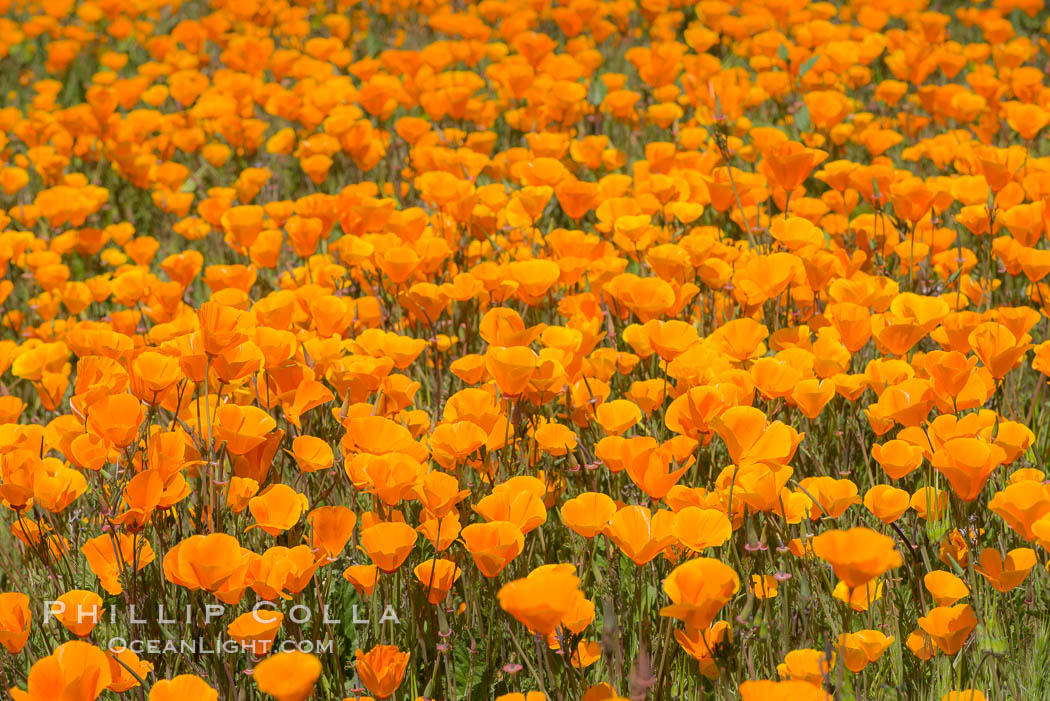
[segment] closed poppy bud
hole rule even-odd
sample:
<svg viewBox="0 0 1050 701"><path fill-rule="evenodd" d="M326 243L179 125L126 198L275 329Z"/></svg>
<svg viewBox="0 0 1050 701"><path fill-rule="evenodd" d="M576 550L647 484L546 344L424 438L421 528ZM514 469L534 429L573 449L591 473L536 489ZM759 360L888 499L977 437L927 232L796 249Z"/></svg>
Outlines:
<svg viewBox="0 0 1050 701"><path fill-rule="evenodd" d="M959 604L954 606L940 606L933 609L925 616L918 619L919 627L929 635L939 649L948 655L955 655L961 648L966 639L978 623L972 607L966 604Z"/></svg>
<svg viewBox="0 0 1050 701"><path fill-rule="evenodd" d="M321 662L317 657L311 654L296 651L278 653L263 660L254 669L253 678L260 691L273 697L279 701L304 701L311 695L322 670Z"/></svg>
<svg viewBox="0 0 1050 701"><path fill-rule="evenodd" d="M195 675L185 674L169 680L158 680L151 689L148 701L182 701L186 699L193 699L197 701L218 701L218 692L207 684L204 680Z"/></svg>
<svg viewBox="0 0 1050 701"><path fill-rule="evenodd" d="M361 533L361 544L372 561L382 570L389 573L396 571L407 558L415 545L418 534L411 526L400 522L383 522L364 529Z"/></svg>
<svg viewBox="0 0 1050 701"><path fill-rule="evenodd" d="M101 620L103 611L101 598L93 592L82 590L73 590L64 594L51 604L49 615L55 618L72 633L79 637L86 637Z"/></svg>
<svg viewBox="0 0 1050 701"><path fill-rule="evenodd" d="M461 534L465 547L484 576L492 579L523 550L524 536L519 527L513 523L505 521L492 521L487 523L479 523L471 524L463 528Z"/></svg>
<svg viewBox="0 0 1050 701"><path fill-rule="evenodd" d="M365 654L360 648L355 652L356 662L356 670L362 684L379 699L386 699L393 695L403 680L409 659L409 653L400 651L397 646L389 645L378 645Z"/></svg>
<svg viewBox="0 0 1050 701"><path fill-rule="evenodd" d="M29 606L29 596L16 592L0 593L0 642L10 654L20 653L29 636L32 617L32 613Z"/></svg>

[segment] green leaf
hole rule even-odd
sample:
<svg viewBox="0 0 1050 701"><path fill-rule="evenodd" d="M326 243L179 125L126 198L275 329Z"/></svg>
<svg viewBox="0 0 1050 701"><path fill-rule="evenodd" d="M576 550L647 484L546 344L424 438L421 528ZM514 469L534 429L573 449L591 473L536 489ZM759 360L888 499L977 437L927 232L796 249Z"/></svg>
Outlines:
<svg viewBox="0 0 1050 701"><path fill-rule="evenodd" d="M811 121L809 112L807 106L803 105L795 114L794 117L795 123L800 132L806 132L810 130L811 126Z"/></svg>
<svg viewBox="0 0 1050 701"><path fill-rule="evenodd" d="M781 43L778 49L778 56L783 62L788 63L790 57L789 52L785 44Z"/></svg>
<svg viewBox="0 0 1050 701"><path fill-rule="evenodd" d="M593 105L600 105L604 99L607 93L607 89L605 83L600 80L591 81L589 92L588 101Z"/></svg>
<svg viewBox="0 0 1050 701"><path fill-rule="evenodd" d="M803 63L799 70L799 74L798 75L799 79L805 76L814 66L820 58L820 55L813 55Z"/></svg>

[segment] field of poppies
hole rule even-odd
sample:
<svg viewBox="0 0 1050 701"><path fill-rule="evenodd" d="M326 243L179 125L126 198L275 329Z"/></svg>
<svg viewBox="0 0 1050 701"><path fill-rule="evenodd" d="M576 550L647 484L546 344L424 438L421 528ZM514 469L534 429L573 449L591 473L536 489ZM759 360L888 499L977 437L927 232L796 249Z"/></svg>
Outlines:
<svg viewBox="0 0 1050 701"><path fill-rule="evenodd" d="M1050 242L1050 15L1042 0L808 2L804 0L0 0L0 575L0 693L16 701L286 701L359 699L509 701L928 699L958 701L1050 699L1050 480Z"/></svg>

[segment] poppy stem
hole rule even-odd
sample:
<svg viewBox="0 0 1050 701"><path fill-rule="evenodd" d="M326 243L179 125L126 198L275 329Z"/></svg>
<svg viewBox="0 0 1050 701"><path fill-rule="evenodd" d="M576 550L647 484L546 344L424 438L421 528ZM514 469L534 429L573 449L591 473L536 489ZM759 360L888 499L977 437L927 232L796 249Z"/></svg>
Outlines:
<svg viewBox="0 0 1050 701"><path fill-rule="evenodd" d="M508 622L504 618L504 624L510 638L522 661L527 668L539 687L540 691L546 694L546 687L543 678L537 673L536 669L525 654Z"/></svg>

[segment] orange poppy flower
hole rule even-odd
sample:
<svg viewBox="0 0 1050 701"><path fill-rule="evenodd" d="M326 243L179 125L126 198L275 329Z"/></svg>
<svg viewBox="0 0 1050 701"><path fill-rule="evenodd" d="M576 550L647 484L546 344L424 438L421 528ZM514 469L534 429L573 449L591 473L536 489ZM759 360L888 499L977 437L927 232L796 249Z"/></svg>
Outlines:
<svg viewBox="0 0 1050 701"><path fill-rule="evenodd" d="M749 680L739 684L738 688L742 701L826 701L831 697L820 687L805 681L795 680L776 681L766 680Z"/></svg>
<svg viewBox="0 0 1050 701"><path fill-rule="evenodd" d="M979 439L961 436L950 439L939 449L935 451L931 462L934 468L946 476L957 496L964 501L973 501L980 494L992 473L997 468L1005 461L1006 453L998 446Z"/></svg>
<svg viewBox="0 0 1050 701"><path fill-rule="evenodd" d="M278 653L268 657L258 664L253 671L253 678L260 691L274 697L278 701L305 701L312 693L316 682L320 676L322 669L321 660L310 654L296 651Z"/></svg>
<svg viewBox="0 0 1050 701"><path fill-rule="evenodd" d="M525 578L515 580L501 587L497 593L500 606L535 634L546 636L551 635L567 613L573 608L581 594L578 588L579 580L574 574L557 567L547 566L531 573Z"/></svg>
<svg viewBox="0 0 1050 701"><path fill-rule="evenodd" d="M923 452L921 448L899 439L895 439L883 444L874 443L871 450L872 456L891 479L897 480L912 472L921 465L923 458Z"/></svg>
<svg viewBox="0 0 1050 701"><path fill-rule="evenodd" d="M48 656L40 658L35 662L29 672L26 691L16 688L9 690L14 701L42 701L46 699L61 698L96 699L112 682L109 660L103 650L83 641L75 640L60 645Z"/></svg>
<svg viewBox="0 0 1050 701"><path fill-rule="evenodd" d="M838 639L838 651L843 657L845 666L852 672L859 673L869 664L878 660L894 640L892 636L887 637L882 631L872 630L863 630L855 633L842 633Z"/></svg>
<svg viewBox="0 0 1050 701"><path fill-rule="evenodd" d="M732 525L729 519L722 511L694 506L687 506L676 513L672 530L680 545L685 548L698 552L710 547L717 547L722 545L732 537Z"/></svg>
<svg viewBox="0 0 1050 701"><path fill-rule="evenodd" d="M637 565L641 567L656 557L676 540L673 531L674 513L660 509L654 513L642 506L628 506L616 512L611 518L605 529L605 535L615 544Z"/></svg>
<svg viewBox="0 0 1050 701"><path fill-rule="evenodd" d="M936 570L927 573L923 579L925 587L932 594L936 606L950 606L969 595L970 591L963 580L951 573L943 570Z"/></svg>
<svg viewBox="0 0 1050 701"><path fill-rule="evenodd" d="M490 347L485 356L486 367L504 396L516 397L521 395L538 367L538 356L529 348L522 346Z"/></svg>
<svg viewBox="0 0 1050 701"><path fill-rule="evenodd" d="M978 623L972 607L966 604L959 604L954 606L939 606L933 609L925 616L918 619L918 624L923 631L927 633L940 650L950 656L958 653L966 639Z"/></svg>
<svg viewBox="0 0 1050 701"><path fill-rule="evenodd" d="M848 588L853 589L864 585L887 571L901 566L903 561L900 554L895 548L893 539L877 532L863 527L858 527L845 530L835 530L822 533L813 538L813 550L816 555L831 564L837 577L845 583Z"/></svg>
<svg viewBox="0 0 1050 701"><path fill-rule="evenodd" d="M194 675L187 674L177 676L172 679L159 680L151 687L149 701L178 701L182 699L191 698L201 701L218 701L218 692L207 684L204 680Z"/></svg>
<svg viewBox="0 0 1050 701"><path fill-rule="evenodd" d="M1009 526L1029 542L1034 541L1036 536L1032 529L1033 525L1050 512L1050 493L1042 483L1031 481L1021 481L1010 485L994 495L988 503L988 509L1003 518Z"/></svg>
<svg viewBox="0 0 1050 701"><path fill-rule="evenodd" d="M227 450L232 454L238 456L245 455L265 442L268 434L276 427L276 421L267 412L254 406L241 406L233 404L223 404L215 413L214 429L217 436L226 443Z"/></svg>
<svg viewBox="0 0 1050 701"><path fill-rule="evenodd" d="M343 572L343 578L352 584L359 594L366 596L371 596L376 584L379 571L377 565L352 565Z"/></svg>
<svg viewBox="0 0 1050 701"><path fill-rule="evenodd" d="M490 521L492 522L471 524L463 528L461 534L464 544L481 573L488 578L495 578L524 548L524 535L516 524L505 521Z"/></svg>
<svg viewBox="0 0 1050 701"><path fill-rule="evenodd" d="M137 437L145 412L138 398L130 394L118 394L104 397L90 406L88 417L88 429L94 434L108 441L119 449L128 447Z"/></svg>
<svg viewBox="0 0 1050 701"><path fill-rule="evenodd" d="M91 570L99 579L102 586L111 596L123 593L123 587L120 581L120 574L131 571L134 566L135 572L149 565L155 558L155 553L147 540L127 533L119 533L115 535L103 535L87 540L81 548Z"/></svg>
<svg viewBox="0 0 1050 701"><path fill-rule="evenodd" d="M480 514L489 522L510 522L517 526L523 534L527 534L547 521L547 511L540 497L527 491L522 491L507 489L503 489L494 492L480 500L472 509Z"/></svg>
<svg viewBox="0 0 1050 701"><path fill-rule="evenodd" d="M785 656L784 662L777 665L777 672L782 678L807 682L818 687L822 686L834 663L834 658L830 659L823 651L812 649L796 649L788 652Z"/></svg>
<svg viewBox="0 0 1050 701"><path fill-rule="evenodd" d="M356 513L344 506L326 506L316 508L309 512L307 519L311 527L311 546L318 555L333 559L339 556L342 552L350 538L357 521Z"/></svg>
<svg viewBox="0 0 1050 701"><path fill-rule="evenodd" d="M385 522L370 526L361 531L361 544L372 561L382 570L389 573L396 571L407 558L415 545L418 534L412 527L400 522Z"/></svg>
<svg viewBox="0 0 1050 701"><path fill-rule="evenodd" d="M712 426L725 443L731 459L736 464L749 461L786 465L791 459L804 436L791 427L778 421L768 422L765 414L757 408L746 406L731 407L712 421Z"/></svg>
<svg viewBox="0 0 1050 701"><path fill-rule="evenodd" d="M258 658L268 655L285 616L281 612L267 609L259 609L242 614L229 623L226 630L230 638L241 644L242 648L249 651Z"/></svg>
<svg viewBox="0 0 1050 701"><path fill-rule="evenodd" d="M692 458L683 466L673 470L674 458L666 449L654 447L643 451L632 459L626 466L626 471L633 482L652 499L657 500L663 498L692 465Z"/></svg>
<svg viewBox="0 0 1050 701"><path fill-rule="evenodd" d="M1035 551L1029 548L1017 548L1009 551L1004 558L997 548L984 548L979 557L979 563L975 568L998 592L1005 593L1021 585L1027 578L1030 571L1037 563Z"/></svg>
<svg viewBox="0 0 1050 701"><path fill-rule="evenodd" d="M306 495L298 492L285 484L273 484L265 489L258 495L249 500L248 508L257 522L245 530L258 527L272 536L276 536L294 526L309 507Z"/></svg>
<svg viewBox="0 0 1050 701"><path fill-rule="evenodd" d="M32 618L29 596L16 592L0 593L0 642L9 653L14 654L20 653L29 637Z"/></svg>
<svg viewBox="0 0 1050 701"><path fill-rule="evenodd" d="M102 599L96 593L83 590L72 590L60 596L50 607L49 615L55 618L68 630L75 636L83 638L90 634L94 627L100 623L103 612Z"/></svg>
<svg viewBox="0 0 1050 701"><path fill-rule="evenodd" d="M616 504L608 495L598 492L585 492L566 501L559 510L563 522L576 533L586 538L590 539L603 532L612 517L616 512Z"/></svg>
<svg viewBox="0 0 1050 701"><path fill-rule="evenodd" d="M711 625L713 619L740 587L739 576L732 568L717 560L709 558L695 558L675 568L664 581L663 588L673 603L660 609L660 616L669 616L685 622L687 626L696 629L704 629Z"/></svg>
<svg viewBox="0 0 1050 701"><path fill-rule="evenodd" d="M462 572L453 561L442 559L430 559L417 566L413 571L417 579L423 587L427 594L429 603L436 605L444 601L455 582L460 578Z"/></svg>
<svg viewBox="0 0 1050 701"><path fill-rule="evenodd" d="M907 491L890 486L880 484L873 487L866 492L863 503L866 508L881 521L888 524L894 522L910 508L911 495Z"/></svg>
<svg viewBox="0 0 1050 701"><path fill-rule="evenodd" d="M1005 325L995 322L984 322L971 332L968 339L971 347L995 379L1001 379L1012 369L1018 365L1023 355L1032 347L1028 334L1017 336Z"/></svg>
<svg viewBox="0 0 1050 701"><path fill-rule="evenodd" d="M226 534L217 533L208 535L194 535L182 541L167 551L163 561L165 577L169 581L192 590L203 589L210 592L225 603L232 604L240 601L246 587L245 576L255 554L242 547L235 538Z"/></svg>

